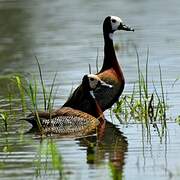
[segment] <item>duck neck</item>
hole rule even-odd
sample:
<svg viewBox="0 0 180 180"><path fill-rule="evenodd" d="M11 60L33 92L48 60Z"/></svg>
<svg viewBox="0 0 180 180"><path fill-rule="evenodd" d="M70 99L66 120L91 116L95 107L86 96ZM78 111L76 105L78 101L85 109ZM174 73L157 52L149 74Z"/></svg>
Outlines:
<svg viewBox="0 0 180 180"><path fill-rule="evenodd" d="M96 107L97 117L100 123L100 124L104 124L105 120L105 118L102 110L98 102L95 100Z"/></svg>
<svg viewBox="0 0 180 180"><path fill-rule="evenodd" d="M101 123L105 122L104 121L104 117L103 112L100 106L95 97L92 90L91 92L90 90L90 94L92 102L92 107L94 107L94 111L93 109L94 113L93 115L97 118L98 118L98 119L100 122Z"/></svg>
<svg viewBox="0 0 180 180"><path fill-rule="evenodd" d="M101 71L103 71L117 65L119 66L117 60L113 44L113 33L106 32L105 29L103 33L104 37L104 59L103 66Z"/></svg>

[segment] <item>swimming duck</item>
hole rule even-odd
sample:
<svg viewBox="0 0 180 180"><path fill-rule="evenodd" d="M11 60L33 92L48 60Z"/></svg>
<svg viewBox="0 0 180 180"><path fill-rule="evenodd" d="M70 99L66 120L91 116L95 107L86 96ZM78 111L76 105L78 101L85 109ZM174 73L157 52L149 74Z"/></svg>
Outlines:
<svg viewBox="0 0 180 180"><path fill-rule="evenodd" d="M80 97L79 96L79 100L80 102L81 98L86 98L91 105L93 112L94 110L95 117L82 111L78 110L68 107L63 107L52 112L51 113L47 112L38 112L38 114L42 127L42 132L45 134L50 134L69 135L78 135L78 133L82 134L83 133L84 135L89 133L96 129L96 127L104 122L104 118L103 113L98 103L95 98L94 93L94 91L97 87L102 86L106 86L106 88L111 88L112 86L107 84L101 80L100 79L97 75L90 74L84 76L82 82L82 93ZM33 128L37 128L38 129L37 121L36 120L37 116L33 113L28 116L29 117L22 119L27 121L32 124Z"/></svg>
<svg viewBox="0 0 180 180"><path fill-rule="evenodd" d="M102 110L103 111L111 107L118 99L123 91L125 83L124 76L120 66L117 60L113 44L113 33L118 30L130 31L134 31L135 30L131 28L127 26L126 26L120 18L116 16L109 16L107 17L106 17L103 24L104 46L104 60L103 65L101 69L97 74L97 75L100 79L108 84L114 85L113 86L113 88L100 87L95 90L94 94ZM63 106L64 107L70 107L78 109L91 114L92 115L94 115L91 109L91 104L88 103L86 99L79 101L78 99L81 94L82 88L82 83L74 92L72 95Z"/></svg>

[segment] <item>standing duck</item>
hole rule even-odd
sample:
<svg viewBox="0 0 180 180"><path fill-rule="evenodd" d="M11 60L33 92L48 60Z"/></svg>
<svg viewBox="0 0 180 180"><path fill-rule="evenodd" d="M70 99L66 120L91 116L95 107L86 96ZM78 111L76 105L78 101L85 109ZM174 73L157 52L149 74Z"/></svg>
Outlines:
<svg viewBox="0 0 180 180"><path fill-rule="evenodd" d="M115 16L109 16L107 17L106 17L103 24L104 46L104 60L103 65L101 69L97 74L97 75L100 79L108 84L112 84L113 88L109 88L101 87L95 89L94 94L102 110L103 111L104 111L109 108L117 101L121 94L124 88L125 82L124 78L123 73L117 59L114 48L113 43L113 33L118 30L130 31L134 31L135 30L125 25L119 17ZM88 104L87 100L85 99L80 102L79 101L78 99L81 94L82 88L82 83L74 92L72 95L63 106L64 107L70 107L78 109L91 114L93 115L91 104Z"/></svg>
<svg viewBox="0 0 180 180"><path fill-rule="evenodd" d="M69 135L71 136L78 135L86 135L90 133L98 127L100 126L97 126L101 124L104 122L104 118L103 113L95 98L94 93L94 91L97 87L102 86L106 86L106 88L111 88L112 86L107 84L101 80L100 79L97 75L90 74L84 76L82 82L82 93L80 98L79 96L79 101L80 101L82 97L87 99L88 103L90 103L93 111L94 111L95 117L82 111L78 110L68 107L63 107L52 112L53 113L45 112L38 112L38 116L41 124L42 133L47 134ZM28 118L22 119L31 123L34 129L38 129L37 121L37 117L34 112L27 117Z"/></svg>

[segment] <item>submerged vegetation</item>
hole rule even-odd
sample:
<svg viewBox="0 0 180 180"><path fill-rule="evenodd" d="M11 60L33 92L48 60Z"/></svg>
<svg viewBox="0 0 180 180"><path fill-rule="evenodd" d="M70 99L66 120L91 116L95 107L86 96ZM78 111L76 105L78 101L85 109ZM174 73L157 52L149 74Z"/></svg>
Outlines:
<svg viewBox="0 0 180 180"><path fill-rule="evenodd" d="M9 117L7 112L4 112L0 114L0 116L3 122L4 126L4 129L6 133L8 130L8 121Z"/></svg>
<svg viewBox="0 0 180 180"><path fill-rule="evenodd" d="M37 117L36 120L41 134L41 136L43 132L41 129L41 123L38 116L38 111L43 109L41 103L39 101L39 96L42 92L43 96L43 108L46 111L51 112L53 108L54 104L54 88L57 72L55 74L50 87L46 88L42 72L38 59L36 58L37 63L39 72L40 83L37 80L37 78L33 77L30 80L17 74L11 76L7 78L12 86L6 85L9 87L5 100L6 101L6 105L4 109L0 108L0 125L3 130L7 133L7 138L15 133L10 131L12 123L20 119L20 117L25 116L31 112L35 112ZM53 176L60 179L66 179L65 176L63 166L63 161L60 153L53 139L41 139L39 147L37 153L34 157L33 163L35 168L35 178L37 179L41 178L45 176ZM7 140L3 148L3 152L11 152L9 145ZM17 112L14 111L12 107L14 106L13 99L17 101L16 107L19 107ZM39 83L41 86L39 89ZM20 140L22 137L20 134Z"/></svg>
<svg viewBox="0 0 180 180"><path fill-rule="evenodd" d="M13 75L10 77L8 77L11 85L11 83L13 84L11 88L9 88L6 100L8 105L7 104L8 108L0 110L0 117L1 125L7 133L8 129L8 125L10 122L10 116L11 118L13 114L12 105L13 107L12 99L19 99L19 103L15 105L19 107L20 105L19 110L21 110L23 114L23 116L26 116L28 112L33 112L36 116L36 118L37 124L41 134L43 133L42 130L41 123L38 116L38 111L43 109L40 107L42 106L39 102L39 97L38 95L42 93L43 95L43 102L44 108L43 106L44 111L51 112L53 108L54 104L55 93L54 92L54 87L57 74L56 72L55 74L51 84L50 88L47 88L43 79L43 76L40 64L36 56L36 59L38 67L39 72L40 82L38 82L36 77L35 79L34 75L30 80L29 77L26 81L26 78L20 75ZM17 115L16 117L14 113L14 119L17 119ZM39 88L39 83L41 86L41 88ZM14 96L14 91L16 91L16 93Z"/></svg>
<svg viewBox="0 0 180 180"><path fill-rule="evenodd" d="M26 112L28 105L29 102L30 104L30 108L29 110L35 114L37 123L39 129L41 134L43 133L43 132L40 120L38 115L38 111L41 109L38 106L38 95L39 91L38 86L39 83L37 82L36 78L34 78L28 82L25 83L27 83L27 87L25 86L24 85L19 76L16 76L16 82L19 89L22 107L23 112L26 114L25 112ZM43 97L44 111L48 111L50 114L52 110L54 105L54 96L53 92L55 83L55 78L56 80L57 73L55 73L51 86L49 91L48 91L44 81L40 64L36 56L35 56L38 67L39 73L40 81ZM29 100L29 101L26 100L27 96Z"/></svg>
<svg viewBox="0 0 180 180"><path fill-rule="evenodd" d="M40 144L37 154L34 161L35 166L36 178L41 177L42 177L45 175L47 177L54 174L56 178L57 176L59 176L59 179L66 179L65 177L63 165L61 154L60 154L54 141L52 140L54 139L44 139ZM50 172L52 173L50 174L46 174Z"/></svg>
<svg viewBox="0 0 180 180"><path fill-rule="evenodd" d="M147 51L146 63L145 68L145 73L143 73L141 68L140 65L140 60L139 55L137 50L136 48L137 64L137 82L135 82L133 86L132 93L127 95L126 94L121 96L120 100L118 101L113 109L113 111L121 123L125 123L123 122L129 123L132 119L136 123L140 123L145 124L146 129L150 129L150 124L154 124L153 125L157 130L160 136L163 136L165 130L167 125L166 121L167 117L166 118L167 110L168 108L164 91L162 73L161 67L159 64L159 82L158 86L161 89L157 89L154 81L150 82L149 79L148 69L149 67L149 48ZM157 124L159 124L159 122L162 126L161 125L163 132L161 134Z"/></svg>

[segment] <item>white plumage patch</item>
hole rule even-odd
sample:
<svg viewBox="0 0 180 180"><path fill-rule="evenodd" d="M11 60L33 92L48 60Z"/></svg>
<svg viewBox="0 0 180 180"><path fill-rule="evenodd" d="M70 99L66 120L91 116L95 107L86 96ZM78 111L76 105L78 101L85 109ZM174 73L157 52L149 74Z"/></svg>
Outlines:
<svg viewBox="0 0 180 180"><path fill-rule="evenodd" d="M112 30L114 31L118 30L118 28L120 24L121 22L122 24L122 21L119 17L115 16L111 16L111 22Z"/></svg>
<svg viewBox="0 0 180 180"><path fill-rule="evenodd" d="M88 76L89 82L89 87L90 85L91 89L95 89L96 88L99 81L101 81L99 77L97 75L93 74L89 74Z"/></svg>
<svg viewBox="0 0 180 180"><path fill-rule="evenodd" d="M93 91L90 91L90 93L93 99L97 99L96 98Z"/></svg>

